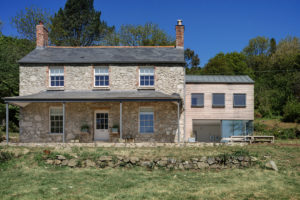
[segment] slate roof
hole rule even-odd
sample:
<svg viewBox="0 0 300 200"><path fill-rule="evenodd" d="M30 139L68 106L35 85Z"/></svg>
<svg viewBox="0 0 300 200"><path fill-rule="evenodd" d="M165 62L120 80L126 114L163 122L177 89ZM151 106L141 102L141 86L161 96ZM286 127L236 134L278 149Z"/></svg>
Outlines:
<svg viewBox="0 0 300 200"><path fill-rule="evenodd" d="M5 99L6 102L52 102L75 101L81 101L83 102L88 101L92 102L97 101L110 101L131 100L159 100L163 101L165 100L172 101L176 101L180 100L180 96L175 94L173 95L164 94L164 93L151 90L139 91L51 91L43 91L35 94L23 96L7 97Z"/></svg>
<svg viewBox="0 0 300 200"><path fill-rule="evenodd" d="M142 48L144 47L132 48L78 48L73 48L50 48L36 49L31 52L20 60L19 59L19 63L26 63L30 64L34 63L45 64L62 64L60 63L79 64L91 63L98 64L112 64L117 63L121 64L136 63L147 63L151 64L158 63L164 64L165 63L173 63L184 64L184 50L180 48L164 47Z"/></svg>
<svg viewBox="0 0 300 200"><path fill-rule="evenodd" d="M219 83L238 84L254 84L254 82L249 76L245 75L234 75L236 76L228 75L186 75L186 83Z"/></svg>

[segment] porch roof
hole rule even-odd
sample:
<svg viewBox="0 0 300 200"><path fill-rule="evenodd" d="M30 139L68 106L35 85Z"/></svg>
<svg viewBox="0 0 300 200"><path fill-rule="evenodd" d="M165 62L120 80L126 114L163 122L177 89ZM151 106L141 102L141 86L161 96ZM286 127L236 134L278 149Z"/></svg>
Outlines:
<svg viewBox="0 0 300 200"><path fill-rule="evenodd" d="M20 103L25 102L23 103L36 102L93 102L116 101L178 101L182 98L177 94L169 95L164 93L152 90L134 91L102 91L104 90L98 91L93 90L85 91L57 91L59 90L52 91L49 90L29 95L23 96L8 97L4 98L5 102L10 103Z"/></svg>

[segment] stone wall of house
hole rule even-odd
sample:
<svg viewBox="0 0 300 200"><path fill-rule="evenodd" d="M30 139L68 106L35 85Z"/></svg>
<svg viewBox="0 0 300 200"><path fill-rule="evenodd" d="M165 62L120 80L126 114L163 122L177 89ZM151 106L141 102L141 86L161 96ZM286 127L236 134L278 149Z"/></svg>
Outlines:
<svg viewBox="0 0 300 200"><path fill-rule="evenodd" d="M46 66L34 66L30 67L26 66L20 66L19 69L19 77L20 81L19 90L19 94L20 96L24 95L28 95L40 92L41 91L46 89L46 86L48 82L48 78L47 73L48 67Z"/></svg>
<svg viewBox="0 0 300 200"><path fill-rule="evenodd" d="M155 84L154 88L156 91L160 91L167 94L178 94L183 98L184 78L184 68L181 66L167 66L155 66ZM20 66L20 95L26 95L35 93L49 89L49 66L42 66L39 65L35 66ZM89 90L94 89L94 77L93 66L89 65L72 66L64 66L64 76L65 83L64 90ZM115 66L111 65L109 68L110 83L109 90L135 90L139 89L139 66Z"/></svg>
<svg viewBox="0 0 300 200"><path fill-rule="evenodd" d="M123 132L124 136L129 135L135 136L134 137L137 142L147 141L152 142L156 141L159 142L174 142L175 137L177 130L177 105L171 102L148 102L150 103L142 102L123 102ZM153 108L154 112L154 134L139 134L139 109L142 107L149 107Z"/></svg>
<svg viewBox="0 0 300 200"><path fill-rule="evenodd" d="M66 66L64 67L64 71L65 89L68 90L89 90L93 88L93 66L88 66L85 65L81 66Z"/></svg>
<svg viewBox="0 0 300 200"><path fill-rule="evenodd" d="M171 102L123 102L122 122L123 126L123 138L125 138L129 135L134 138L136 142L148 141L165 142L174 142L175 136L177 129L177 105ZM93 142L94 126L94 114L96 110L107 110L109 113L109 130L115 124L119 125L120 113L120 106L119 102L106 102L102 103L66 103L65 130L66 141L68 142L77 138L80 133L80 129L83 124L88 124L90 128L90 141ZM62 103L32 103L20 109L20 142L62 142L62 134L50 134L49 131L50 127L49 114L50 107L62 107ZM140 107L152 107L154 110L154 134L147 134L143 135L139 133L139 111Z"/></svg>
<svg viewBox="0 0 300 200"><path fill-rule="evenodd" d="M184 70L183 66L154 65L155 69L155 83L154 90L169 94L179 94L183 100L184 96ZM35 66L20 66L20 95L27 95L37 93L41 91L49 89L49 66L43 66L37 65ZM139 90L139 66L135 65L122 66L110 65L109 68L110 84L109 88L111 91L118 90ZM72 65L64 66L65 85L63 89L66 90L90 90L94 89L94 77L93 66L89 65L80 65L76 66ZM181 110L180 123L181 141L183 141L183 136L184 128L183 130L184 119L183 110ZM177 108L173 108L177 111ZM148 136L142 136L146 138Z"/></svg>
<svg viewBox="0 0 300 200"><path fill-rule="evenodd" d="M134 90L138 89L138 83L139 77L138 67L136 66L110 66L109 70L110 80L110 89L113 90Z"/></svg>
<svg viewBox="0 0 300 200"><path fill-rule="evenodd" d="M50 104L46 103L32 103L23 108L20 108L20 120L19 124L20 130L20 142L61 142L62 140L62 135L54 134L50 135L49 132L49 106L61 106L61 104L55 103Z"/></svg>

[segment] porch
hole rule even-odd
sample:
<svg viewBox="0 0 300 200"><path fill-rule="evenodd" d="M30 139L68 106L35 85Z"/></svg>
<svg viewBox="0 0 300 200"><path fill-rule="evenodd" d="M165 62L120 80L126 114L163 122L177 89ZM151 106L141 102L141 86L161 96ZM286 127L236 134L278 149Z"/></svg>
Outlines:
<svg viewBox="0 0 300 200"><path fill-rule="evenodd" d="M20 142L25 143L36 142L41 143L58 142L67 143L76 140L86 132L86 142L104 141L109 142L124 141L124 139L131 139L137 142L179 142L180 134L179 121L182 110L179 95L168 95L160 92L150 91L125 91L120 92L110 91L46 91L41 93L25 96L13 97L5 98L6 104L6 132L7 138L9 138L8 131L8 112L9 114L8 104L16 105L20 107ZM117 133L113 134L113 126L118 128Z"/></svg>

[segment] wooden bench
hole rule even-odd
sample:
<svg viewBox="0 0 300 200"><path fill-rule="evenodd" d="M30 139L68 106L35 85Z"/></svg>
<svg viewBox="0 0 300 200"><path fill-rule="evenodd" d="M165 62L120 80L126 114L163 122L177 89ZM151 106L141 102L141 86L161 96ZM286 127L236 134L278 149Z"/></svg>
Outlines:
<svg viewBox="0 0 300 200"><path fill-rule="evenodd" d="M263 142L274 143L274 136L252 136L252 143Z"/></svg>
<svg viewBox="0 0 300 200"><path fill-rule="evenodd" d="M247 135L249 136L231 136L231 138L230 136L231 142L249 142L250 144L253 143L263 142L274 143L274 136L253 136Z"/></svg>

